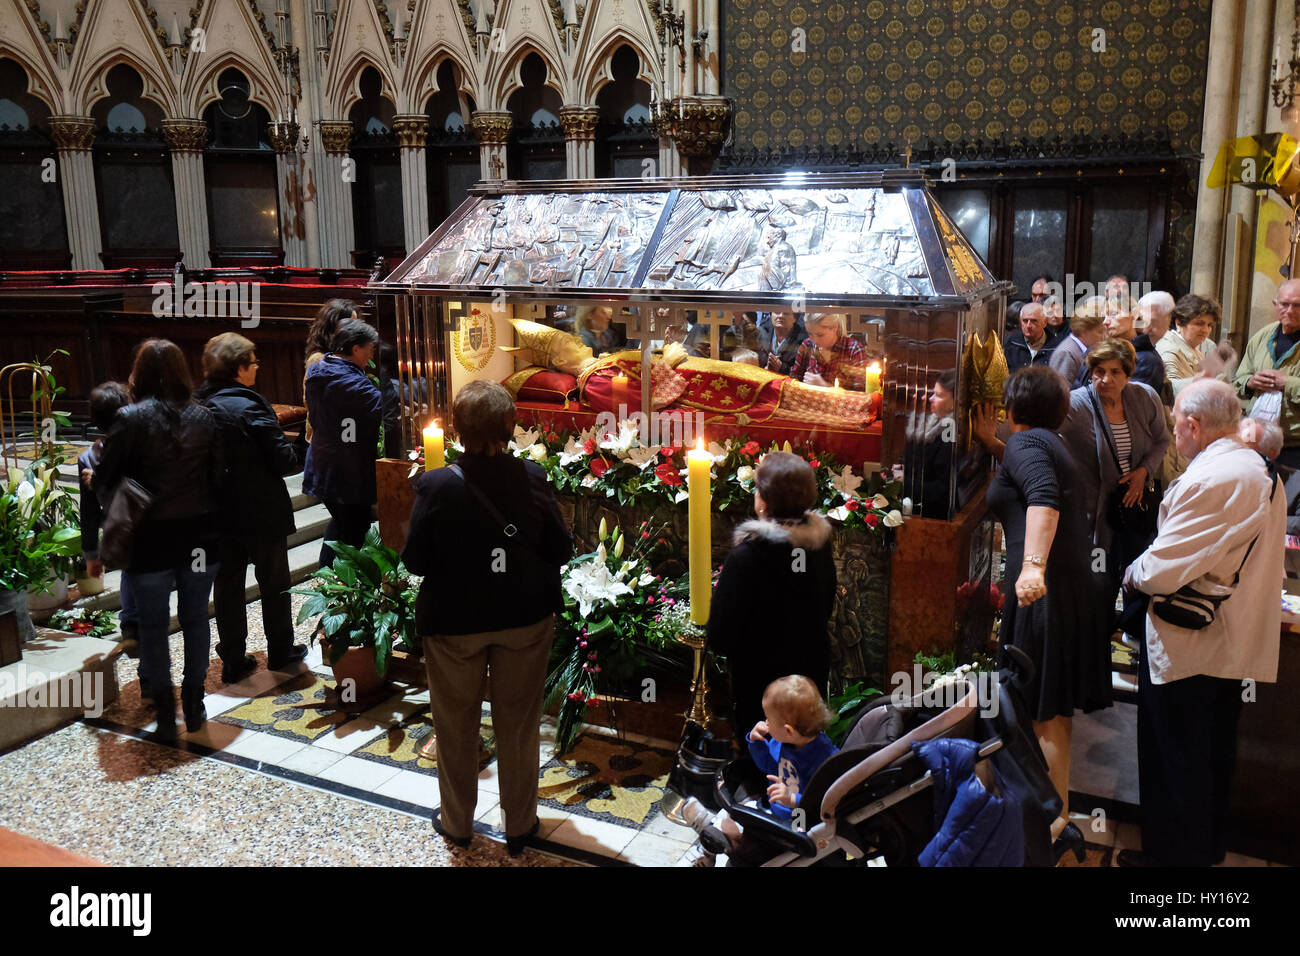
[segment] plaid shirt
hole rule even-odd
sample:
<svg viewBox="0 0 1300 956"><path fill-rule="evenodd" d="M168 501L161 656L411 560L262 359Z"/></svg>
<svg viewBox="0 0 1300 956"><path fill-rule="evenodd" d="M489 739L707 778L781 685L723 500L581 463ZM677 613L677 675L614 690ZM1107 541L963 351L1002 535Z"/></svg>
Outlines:
<svg viewBox="0 0 1300 956"><path fill-rule="evenodd" d="M841 387L848 389L859 389L864 386L866 358L865 351L860 342L846 334L840 336L833 347L828 361L822 360L814 343L811 338L806 339L799 349L790 372L792 378L802 382L809 373L820 375L828 385L834 385L837 379Z"/></svg>

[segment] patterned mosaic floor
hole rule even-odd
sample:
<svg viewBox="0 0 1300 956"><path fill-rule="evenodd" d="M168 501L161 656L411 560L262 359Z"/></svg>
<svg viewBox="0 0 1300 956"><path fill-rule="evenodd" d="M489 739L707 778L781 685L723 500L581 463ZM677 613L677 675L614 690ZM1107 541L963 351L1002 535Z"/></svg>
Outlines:
<svg viewBox="0 0 1300 956"><path fill-rule="evenodd" d="M426 691L396 688L392 696L358 715L332 709L325 693L334 684L328 666L321 663L319 650L313 650L300 674L272 674L260 669L239 685L221 686L219 665L214 661L208 674L207 725L197 734L182 734L180 746L254 769L427 818L439 802L436 763L417 752L432 731ZM554 754L549 723L542 726L539 787L542 849L581 862L662 866L674 864L690 846L695 833L664 819L659 805L673 756L672 745L630 737L622 740L593 728L584 733L574 751L561 759ZM477 829L486 835L499 837L500 814L490 705L484 704ZM154 729L153 711L140 700L138 683L126 665L120 700L104 713L100 726L149 733Z"/></svg>

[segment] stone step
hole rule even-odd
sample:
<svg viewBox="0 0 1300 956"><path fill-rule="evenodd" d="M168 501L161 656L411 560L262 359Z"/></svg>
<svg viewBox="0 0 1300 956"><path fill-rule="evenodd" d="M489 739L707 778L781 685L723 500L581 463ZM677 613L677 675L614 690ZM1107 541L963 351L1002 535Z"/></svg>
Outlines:
<svg viewBox="0 0 1300 956"><path fill-rule="evenodd" d="M0 669L0 752L42 735L61 725L86 715L97 716L116 699L118 690L112 663L116 653L116 641L42 630L35 640L24 645L22 659Z"/></svg>
<svg viewBox="0 0 1300 956"><path fill-rule="evenodd" d="M288 556L291 583L295 585L308 578L319 566L320 534L289 549ZM117 611L121 608L120 583L121 572L110 572L105 575L106 591L85 601L86 606ZM245 602L258 600L261 594L251 564L245 574ZM169 634L180 630L177 615L177 594L173 591L169 597ZM208 605L209 616L213 613L214 605L210 598Z"/></svg>

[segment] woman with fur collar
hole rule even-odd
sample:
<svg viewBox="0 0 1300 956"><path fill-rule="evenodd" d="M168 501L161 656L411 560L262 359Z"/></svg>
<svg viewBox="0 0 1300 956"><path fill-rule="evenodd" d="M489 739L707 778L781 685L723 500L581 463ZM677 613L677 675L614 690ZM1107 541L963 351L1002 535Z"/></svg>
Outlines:
<svg viewBox="0 0 1300 956"><path fill-rule="evenodd" d="M831 527L824 517L812 510L818 492L814 473L806 461L794 454L773 451L763 458L756 472L755 511L757 517L736 528L735 543L724 564L713 598L709 626L710 647L728 658L734 712L733 725L740 741L762 716L762 694L769 682L787 674L800 674L811 679L825 696L830 662L830 639L827 625L834 606L836 573L830 547Z"/></svg>

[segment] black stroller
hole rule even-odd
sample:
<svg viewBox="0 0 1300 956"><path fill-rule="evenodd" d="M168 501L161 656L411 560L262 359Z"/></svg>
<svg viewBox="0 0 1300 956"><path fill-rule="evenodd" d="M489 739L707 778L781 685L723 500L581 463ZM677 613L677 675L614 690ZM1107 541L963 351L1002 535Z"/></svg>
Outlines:
<svg viewBox="0 0 1300 956"><path fill-rule="evenodd" d="M768 781L747 756L729 762L716 773L716 801L744 831L743 845L727 857L729 865L797 866L822 865L864 865L912 866L936 832L932 799L911 799L931 787L931 776L911 749L911 744L941 737L966 738L979 744L977 774L1012 794L1020 807L1024 841L1024 866L1051 866L1050 825L1062 807L1048 774L1019 685L1033 674L1033 663L1016 648L1004 648L1005 665L998 673L980 675L977 681L962 679L927 691L898 705L887 700L864 711L855 721L840 751L819 768L803 793L795 821L781 821L764 811Z"/></svg>

